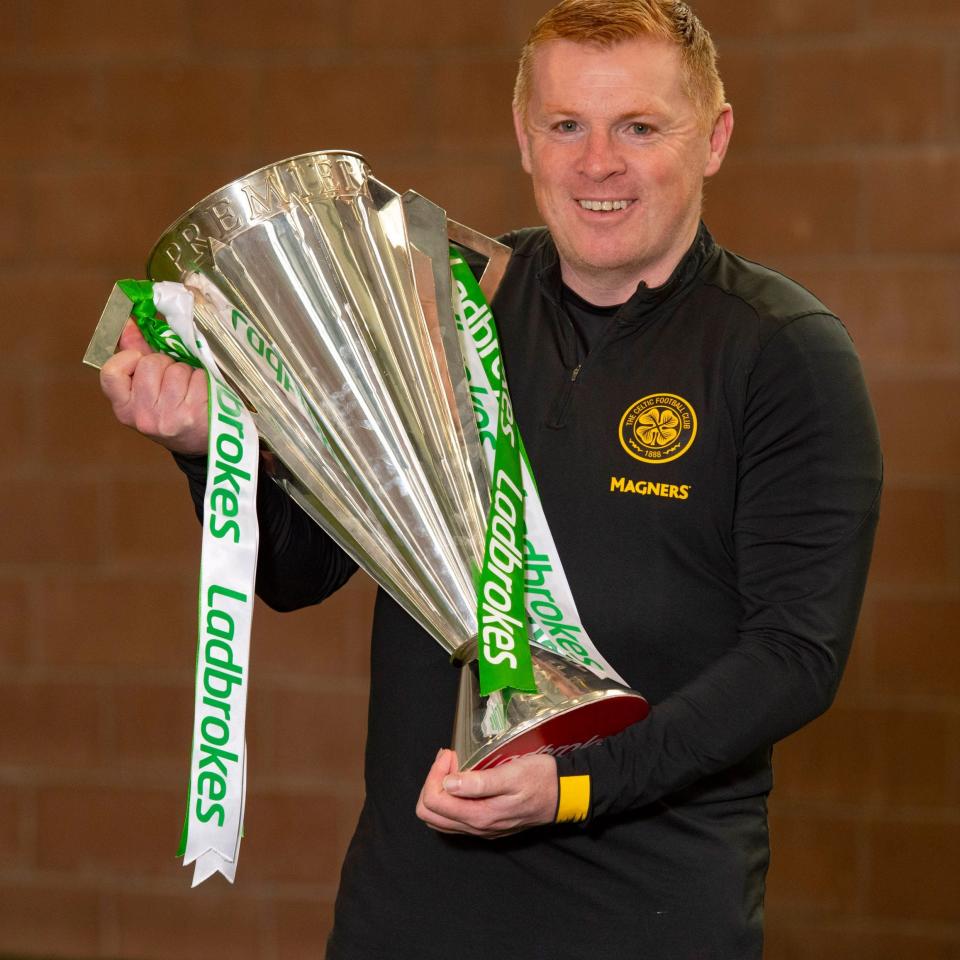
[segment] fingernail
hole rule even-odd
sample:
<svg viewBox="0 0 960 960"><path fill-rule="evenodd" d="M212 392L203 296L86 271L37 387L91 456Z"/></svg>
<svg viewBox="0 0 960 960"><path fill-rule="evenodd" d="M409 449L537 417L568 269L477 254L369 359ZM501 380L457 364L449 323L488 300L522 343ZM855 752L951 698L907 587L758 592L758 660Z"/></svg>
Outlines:
<svg viewBox="0 0 960 960"><path fill-rule="evenodd" d="M456 776L447 776L443 782L443 789L449 792L457 791L461 785L461 778Z"/></svg>

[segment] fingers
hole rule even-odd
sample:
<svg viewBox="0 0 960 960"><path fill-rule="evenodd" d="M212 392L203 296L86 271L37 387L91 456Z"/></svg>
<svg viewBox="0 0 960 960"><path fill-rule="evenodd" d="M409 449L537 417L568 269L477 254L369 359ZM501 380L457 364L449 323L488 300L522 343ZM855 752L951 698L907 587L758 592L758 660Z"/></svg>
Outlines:
<svg viewBox="0 0 960 960"><path fill-rule="evenodd" d="M435 798L443 794L443 781L446 776L456 769L456 755L452 750L440 749L428 773L418 801L418 816L422 807L427 811L431 810L425 804L425 798L429 798L430 802L435 803Z"/></svg>
<svg viewBox="0 0 960 960"><path fill-rule="evenodd" d="M207 376L204 370L197 368L191 368L190 378L188 388L185 399L185 403L194 408L206 410L207 396L208 387L207 380Z"/></svg>
<svg viewBox="0 0 960 960"><path fill-rule="evenodd" d="M101 389L113 406L115 411L129 402L132 388L132 376L142 356L134 350L127 350L115 354L104 364L100 371L100 379Z"/></svg>
<svg viewBox="0 0 960 960"><path fill-rule="evenodd" d="M119 421L175 452L199 455L206 451L208 431L207 420L207 385L205 372L174 360L165 354L150 352L144 354L134 347L117 353L105 363L101 371L101 385Z"/></svg>
<svg viewBox="0 0 960 960"><path fill-rule="evenodd" d="M133 372L131 388L131 402L137 405L142 412L158 405L162 399L164 379L167 369L174 365L173 359L164 354L153 353L141 357Z"/></svg>
<svg viewBox="0 0 960 960"><path fill-rule="evenodd" d="M453 751L442 751L428 773L417 807L417 815L429 826L437 830L491 838L505 835L528 827L551 822L556 806L556 764L552 757L546 756L523 758L491 770L458 772Z"/></svg>

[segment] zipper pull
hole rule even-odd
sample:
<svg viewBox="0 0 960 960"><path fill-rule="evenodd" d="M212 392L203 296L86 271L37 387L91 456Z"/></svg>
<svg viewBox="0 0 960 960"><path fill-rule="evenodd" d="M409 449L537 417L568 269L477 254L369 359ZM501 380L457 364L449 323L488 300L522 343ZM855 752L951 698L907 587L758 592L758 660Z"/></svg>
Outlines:
<svg viewBox="0 0 960 960"><path fill-rule="evenodd" d="M582 367L582 363L576 366L571 372L571 383L575 383L581 371Z"/></svg>

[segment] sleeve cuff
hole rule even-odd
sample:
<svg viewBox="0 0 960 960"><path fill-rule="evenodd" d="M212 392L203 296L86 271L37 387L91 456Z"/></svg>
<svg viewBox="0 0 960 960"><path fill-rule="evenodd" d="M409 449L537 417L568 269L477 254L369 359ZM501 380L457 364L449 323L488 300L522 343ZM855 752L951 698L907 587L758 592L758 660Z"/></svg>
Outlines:
<svg viewBox="0 0 960 960"><path fill-rule="evenodd" d="M590 776L585 774L571 776L563 775L558 776L558 804L555 823L577 823L585 821L588 817L590 810L591 788Z"/></svg>

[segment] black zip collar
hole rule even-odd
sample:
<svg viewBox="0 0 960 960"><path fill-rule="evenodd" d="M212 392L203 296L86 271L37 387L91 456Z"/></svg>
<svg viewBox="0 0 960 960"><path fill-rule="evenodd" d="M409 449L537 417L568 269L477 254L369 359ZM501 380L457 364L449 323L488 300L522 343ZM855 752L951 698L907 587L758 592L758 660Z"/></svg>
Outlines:
<svg viewBox="0 0 960 960"><path fill-rule="evenodd" d="M697 279L703 267L716 251L715 243L705 224L701 220L695 239L668 279L660 285L651 289L642 281L633 296L622 305L615 318L618 324L632 324L641 320L653 310L661 307L688 289ZM543 294L556 308L561 306L562 279L558 252L548 231L544 230L538 254L537 277Z"/></svg>

